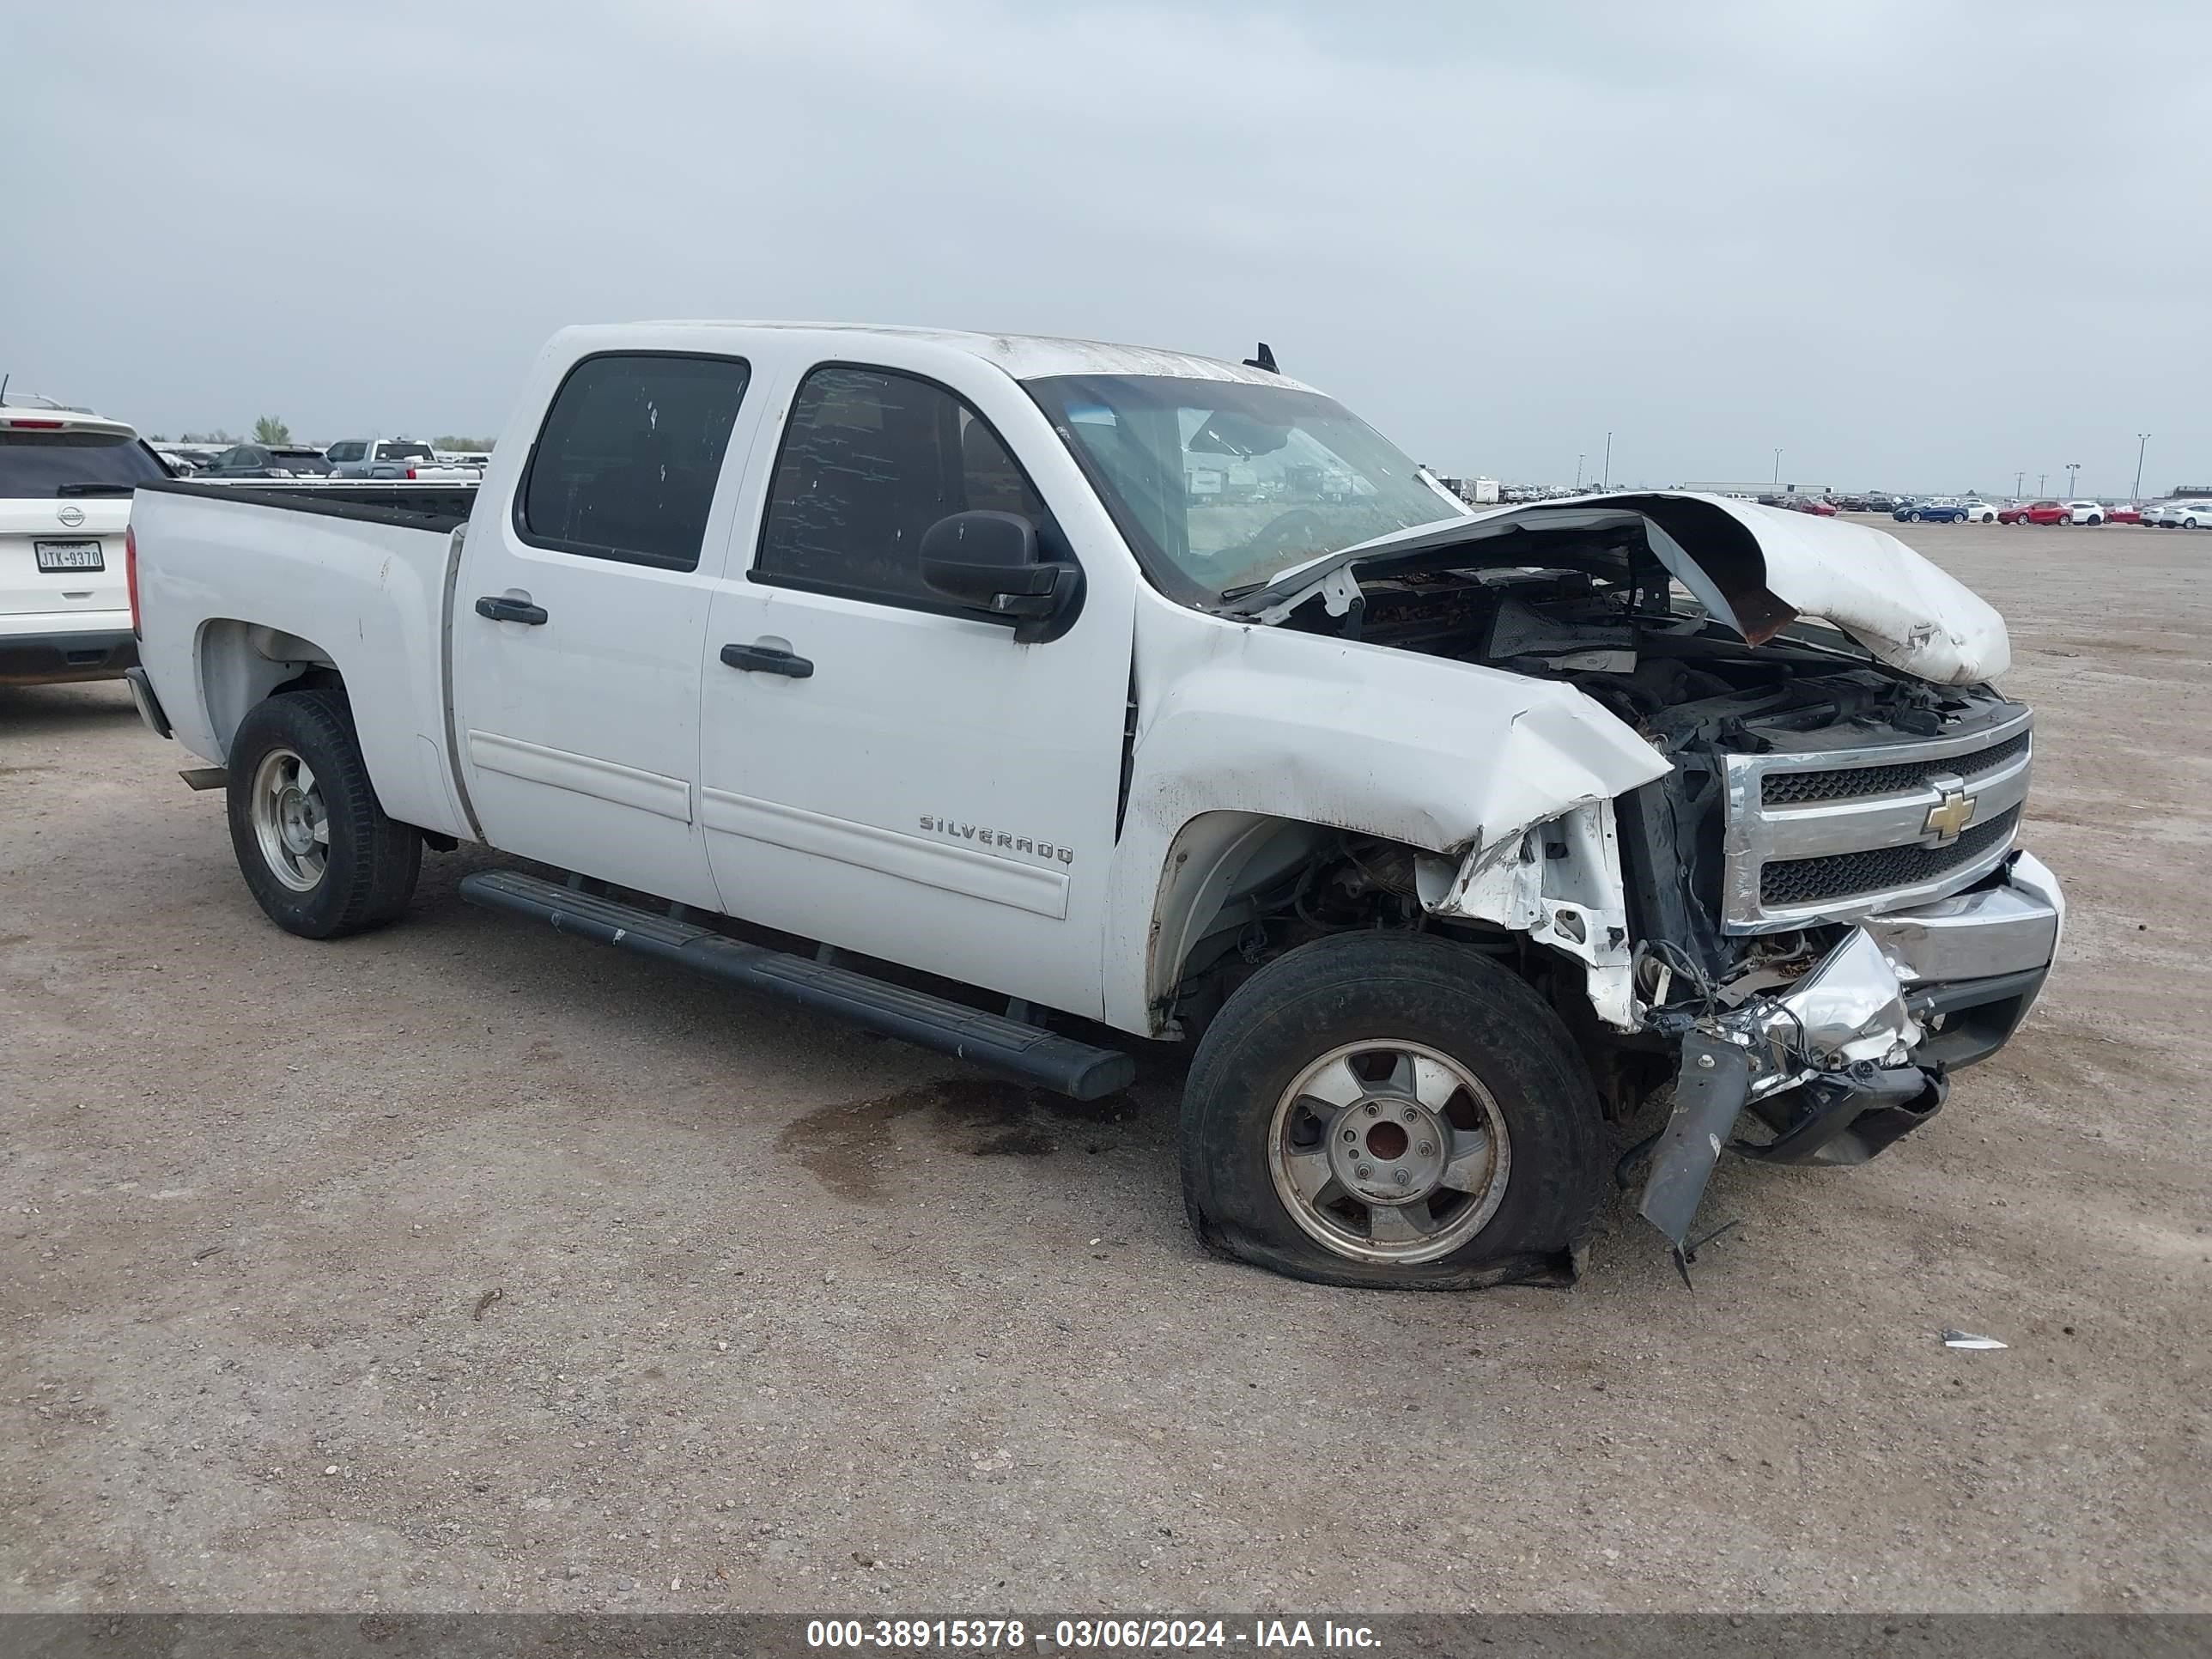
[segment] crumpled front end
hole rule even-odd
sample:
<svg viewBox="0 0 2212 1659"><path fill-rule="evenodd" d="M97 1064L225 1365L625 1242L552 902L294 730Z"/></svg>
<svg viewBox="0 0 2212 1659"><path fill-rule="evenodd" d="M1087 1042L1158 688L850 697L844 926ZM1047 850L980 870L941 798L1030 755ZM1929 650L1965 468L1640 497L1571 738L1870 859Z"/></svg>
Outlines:
<svg viewBox="0 0 2212 1659"><path fill-rule="evenodd" d="M1752 993L1732 1006L1657 1018L1680 1033L1681 1060L1670 1118L1656 1139L1631 1157L1647 1167L1638 1210L1681 1251L1713 1168L1724 1151L1775 1164L1861 1164L1933 1117L1944 1103L1951 1072L1989 1056L2008 1039L2044 987L2063 927L2064 899L2053 874L2029 854L2018 852L1984 884L1926 905L1865 917L1818 962L1786 988ZM1758 1129L1748 1137L1735 1133L1745 1115Z"/></svg>

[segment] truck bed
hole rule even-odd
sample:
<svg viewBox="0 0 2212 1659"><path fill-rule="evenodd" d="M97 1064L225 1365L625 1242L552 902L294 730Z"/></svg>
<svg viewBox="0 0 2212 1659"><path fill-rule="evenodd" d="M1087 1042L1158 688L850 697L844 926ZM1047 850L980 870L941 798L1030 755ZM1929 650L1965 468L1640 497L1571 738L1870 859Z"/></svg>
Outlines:
<svg viewBox="0 0 2212 1659"><path fill-rule="evenodd" d="M444 483L390 483L362 480L334 482L259 480L239 483L176 479L139 485L140 490L190 495L446 533L465 522L471 511L478 484L474 481Z"/></svg>
<svg viewBox="0 0 2212 1659"><path fill-rule="evenodd" d="M445 718L445 623L457 530L465 524L476 484L222 483L169 480L141 487L131 515L144 626L139 655L181 746L214 765L226 764L231 738L247 708L276 685L327 665L348 686L358 740L384 809L403 823L459 837L471 835L450 767L452 737Z"/></svg>

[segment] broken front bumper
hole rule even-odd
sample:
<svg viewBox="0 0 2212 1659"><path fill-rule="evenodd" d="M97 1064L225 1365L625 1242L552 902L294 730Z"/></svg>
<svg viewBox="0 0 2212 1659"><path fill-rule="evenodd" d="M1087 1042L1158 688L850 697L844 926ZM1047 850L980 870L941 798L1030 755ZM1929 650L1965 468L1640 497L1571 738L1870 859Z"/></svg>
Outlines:
<svg viewBox="0 0 2212 1659"><path fill-rule="evenodd" d="M1996 882L1910 910L1865 919L1784 994L1757 996L1700 1018L1684 1034L1672 1116L1653 1145L1639 1211L1680 1250L1712 1170L1723 1150L1767 1163L1847 1164L1863 1162L1933 1116L1944 1101L1951 1071L1985 1058L2003 1045L2043 988L2063 927L2064 900L2054 876L2025 852L2014 854ZM1746 1111L1765 1127L1766 1139L1736 1139L1734 1128Z"/></svg>

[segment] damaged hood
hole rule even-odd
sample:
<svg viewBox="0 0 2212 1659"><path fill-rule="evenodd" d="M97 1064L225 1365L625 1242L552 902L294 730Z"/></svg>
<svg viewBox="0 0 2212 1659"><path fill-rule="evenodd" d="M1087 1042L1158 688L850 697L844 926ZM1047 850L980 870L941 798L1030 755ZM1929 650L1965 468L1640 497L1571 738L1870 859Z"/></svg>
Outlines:
<svg viewBox="0 0 2212 1659"><path fill-rule="evenodd" d="M2009 644L2002 618L1984 599L1896 538L1875 527L1686 491L1642 491L1508 507L1394 534L1294 568L1235 601L1231 611L1272 624L1318 594L1339 614L1351 600L1352 572L1437 565L1437 555L1527 532L1599 529L1641 520L1654 556L1719 620L1755 647L1798 619L1831 623L1887 665L1939 684L1972 684L1996 678L2009 668ZM1486 551L1485 562L1519 563L1509 547ZM1533 545L1528 561L1541 562Z"/></svg>

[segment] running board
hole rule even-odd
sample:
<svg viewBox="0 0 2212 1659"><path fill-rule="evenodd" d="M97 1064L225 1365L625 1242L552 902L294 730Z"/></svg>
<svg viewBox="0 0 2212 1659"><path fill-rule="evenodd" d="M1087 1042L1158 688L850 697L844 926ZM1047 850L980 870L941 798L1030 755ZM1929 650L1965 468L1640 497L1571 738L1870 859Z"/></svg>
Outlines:
<svg viewBox="0 0 2212 1659"><path fill-rule="evenodd" d="M1129 1054L1094 1046L926 993L908 989L832 964L740 941L707 928L514 871L489 871L464 877L459 890L466 902L549 921L556 931L611 945L847 1018L864 1028L930 1049L988 1066L1082 1101L1098 1100L1131 1085L1136 1066Z"/></svg>

